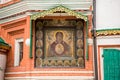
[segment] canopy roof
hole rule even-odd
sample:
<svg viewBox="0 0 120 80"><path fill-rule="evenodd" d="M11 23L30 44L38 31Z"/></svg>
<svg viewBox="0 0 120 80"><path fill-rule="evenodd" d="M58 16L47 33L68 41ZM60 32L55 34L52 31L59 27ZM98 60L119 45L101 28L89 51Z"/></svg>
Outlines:
<svg viewBox="0 0 120 80"><path fill-rule="evenodd" d="M87 21L87 16L83 15L79 13L69 9L61 5L56 7L55 7L51 9L41 12L31 15L31 20L36 20L37 18L46 16L50 14L54 14L54 12L61 11L62 12L63 11L69 15L71 16L75 16L76 18L80 18L84 20L85 21Z"/></svg>
<svg viewBox="0 0 120 80"><path fill-rule="evenodd" d="M0 37L0 48L8 50L10 49L10 45L8 44Z"/></svg>

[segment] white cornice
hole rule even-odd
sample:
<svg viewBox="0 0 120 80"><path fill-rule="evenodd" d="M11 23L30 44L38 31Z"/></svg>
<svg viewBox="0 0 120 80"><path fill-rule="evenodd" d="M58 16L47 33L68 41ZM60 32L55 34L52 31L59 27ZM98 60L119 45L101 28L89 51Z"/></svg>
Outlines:
<svg viewBox="0 0 120 80"><path fill-rule="evenodd" d="M14 17L6 19L0 20L0 24L8 22L22 18L27 17L27 15L25 14L23 15L21 15Z"/></svg>
<svg viewBox="0 0 120 80"><path fill-rule="evenodd" d="M26 3L23 1L20 2L16 4L11 5L0 9L0 18L2 18L15 14L28 10Z"/></svg>
<svg viewBox="0 0 120 80"><path fill-rule="evenodd" d="M85 10L89 9L90 5L92 5L92 0L86 0L88 1L82 0L73 0L75 1L71 0L26 0L27 4L29 7L29 9L33 9L42 10L46 10L50 8L53 8L55 6L62 5L69 8L70 9L74 10L79 9L84 10L85 8ZM32 8L31 6L32 4Z"/></svg>
<svg viewBox="0 0 120 80"><path fill-rule="evenodd" d="M55 73L73 73L71 74L76 73L80 74L78 73L85 74L91 74L95 72L92 71L28 71L24 72L7 72L4 74L30 74L28 73L33 74L48 73L52 73L50 74Z"/></svg>
<svg viewBox="0 0 120 80"><path fill-rule="evenodd" d="M36 13L38 12L27 12L24 14L13 17L1 20L0 19L0 24L4 23L15 20L26 17L29 15L31 15ZM92 12L90 11L87 11L83 12L78 12L84 15L92 15ZM50 16L57 16L61 15L64 16L68 16L68 14L62 14L64 15L57 13L56 13L52 15L47 15Z"/></svg>
<svg viewBox="0 0 120 80"><path fill-rule="evenodd" d="M92 4L92 0L66 0L68 1L64 0L21 0L21 2L11 5L6 7L0 8L0 18L4 18L15 14L30 10L47 10L56 6L61 5L62 5L72 10L88 10L90 9L90 7ZM0 21L0 23L8 22L9 21L14 20L12 19L8 18L10 19L5 19ZM85 12L86 13L82 12L85 14L87 14L90 12L88 11L87 13ZM18 18L20 18L23 16L21 15L22 16Z"/></svg>
<svg viewBox="0 0 120 80"><path fill-rule="evenodd" d="M97 37L97 45L120 45L120 36L118 35L114 36L116 35L112 36L103 36Z"/></svg>
<svg viewBox="0 0 120 80"><path fill-rule="evenodd" d="M93 80L95 78L92 76L26 76L22 77L5 77L6 80L18 80L16 79L23 80L29 79L32 80L37 80L35 79L39 80L37 79L42 80Z"/></svg>

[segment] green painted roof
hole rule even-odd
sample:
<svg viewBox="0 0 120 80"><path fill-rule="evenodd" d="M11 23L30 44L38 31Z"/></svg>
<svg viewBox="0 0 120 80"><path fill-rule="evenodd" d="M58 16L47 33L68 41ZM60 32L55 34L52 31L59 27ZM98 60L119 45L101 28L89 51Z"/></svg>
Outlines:
<svg viewBox="0 0 120 80"><path fill-rule="evenodd" d="M6 43L5 42L0 36L0 42Z"/></svg>
<svg viewBox="0 0 120 80"><path fill-rule="evenodd" d="M8 45L0 36L0 47L1 45L4 46L9 46L10 47L9 43Z"/></svg>

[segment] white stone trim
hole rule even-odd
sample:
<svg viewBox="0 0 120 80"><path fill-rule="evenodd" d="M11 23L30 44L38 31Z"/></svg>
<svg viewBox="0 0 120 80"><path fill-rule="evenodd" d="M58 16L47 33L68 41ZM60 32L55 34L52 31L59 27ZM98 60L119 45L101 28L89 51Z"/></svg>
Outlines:
<svg viewBox="0 0 120 80"><path fill-rule="evenodd" d="M111 36L98 36L97 39L104 39L102 38L107 39L111 38L109 39L114 38L120 38L120 35L115 35Z"/></svg>
<svg viewBox="0 0 120 80"><path fill-rule="evenodd" d="M23 38L18 38L20 39L16 39L15 42L15 46L14 59L14 66L19 66L19 64L20 60L19 62L20 57L19 54L20 56L19 49L19 42L23 42Z"/></svg>
<svg viewBox="0 0 120 80"><path fill-rule="evenodd" d="M26 3L24 2L26 1L22 1L20 2L6 7L1 8L0 11L0 15L1 13L0 18L2 18L15 14L26 11L27 9L28 11Z"/></svg>
<svg viewBox="0 0 120 80"><path fill-rule="evenodd" d="M0 19L0 24L4 23L18 19L26 17L29 15L31 15L39 12L27 12L24 14L13 17L1 20ZM87 16L87 15L91 15L93 13L90 11L86 11L82 12L77 12L80 13ZM56 13L55 13L51 15L47 15L50 16L60 16L59 14L60 14L60 13ZM62 17L63 16L69 16L69 15L65 13L61 13L61 14Z"/></svg>
<svg viewBox="0 0 120 80"><path fill-rule="evenodd" d="M19 19L24 18L28 16L27 14L23 14L25 15L21 15L14 17L13 17L6 19L0 20L0 24L12 21Z"/></svg>
<svg viewBox="0 0 120 80"><path fill-rule="evenodd" d="M27 74L32 73L30 74L34 73L32 74L45 73L89 73L89 74L94 72L92 71L27 71L25 72L7 72L4 74Z"/></svg>
<svg viewBox="0 0 120 80"><path fill-rule="evenodd" d="M103 66L103 59L105 58L102 57L103 53L103 48L100 48L100 64L98 64L102 67L100 68L101 74L101 80L104 80L104 66L103 68L104 64Z"/></svg>
<svg viewBox="0 0 120 80"><path fill-rule="evenodd" d="M23 0L15 4L10 5L6 7L1 8L0 11L0 18L4 18L18 13L24 12L30 10L47 10L56 6L61 5L62 5L72 10L87 10L89 11L81 12L80 12L81 14L86 15L90 15L93 13L89 10L90 8L90 7L92 4L92 0L86 0L88 1L82 0L73 0L75 1L71 0L66 0L68 1L63 0L59 1L61 0L44 0L46 1L42 0ZM21 18L25 17L25 15L20 15L7 19L0 20L0 24L3 23L7 22ZM26 13L27 15L31 15L31 12L30 14Z"/></svg>
<svg viewBox="0 0 120 80"><path fill-rule="evenodd" d="M103 36L97 37L97 45L120 45L120 35L115 35L117 36Z"/></svg>
<svg viewBox="0 0 120 80"><path fill-rule="evenodd" d="M10 5L6 7L1 8L0 11L0 15L1 13L0 18L3 18L14 14L29 10L47 10L54 7L59 5L62 4L62 5L67 7L72 10L85 10L83 9L88 10L89 10L91 5L92 5L92 0L86 0L88 1L83 0L85 1L77 0L72 1L74 0L66 0L68 1L63 0L60 4L59 0L44 0L46 1L40 0L23 0L18 3L11 5Z"/></svg>
<svg viewBox="0 0 120 80"><path fill-rule="evenodd" d="M33 80L37 79L46 80L51 80L55 79L56 80L69 80L67 79L72 80L93 80L95 78L92 76L27 76L25 77L5 77L5 79L11 79L12 80L17 79L15 80L20 79L24 79L24 80L28 79Z"/></svg>
<svg viewBox="0 0 120 80"><path fill-rule="evenodd" d="M91 45L93 45L93 39L91 38L86 39L88 40L88 44Z"/></svg>
<svg viewBox="0 0 120 80"><path fill-rule="evenodd" d="M3 4L8 2L12 0L0 0L0 4Z"/></svg>

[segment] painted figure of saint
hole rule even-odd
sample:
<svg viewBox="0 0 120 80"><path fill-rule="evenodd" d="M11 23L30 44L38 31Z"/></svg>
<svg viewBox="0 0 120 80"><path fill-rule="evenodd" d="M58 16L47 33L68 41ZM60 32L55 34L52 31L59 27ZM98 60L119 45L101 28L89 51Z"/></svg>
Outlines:
<svg viewBox="0 0 120 80"><path fill-rule="evenodd" d="M64 56L68 56L70 53L70 46L64 41L63 40L63 33L61 32L57 32L55 36L56 38L56 39L49 47L49 54L51 57L58 56L63 57Z"/></svg>

